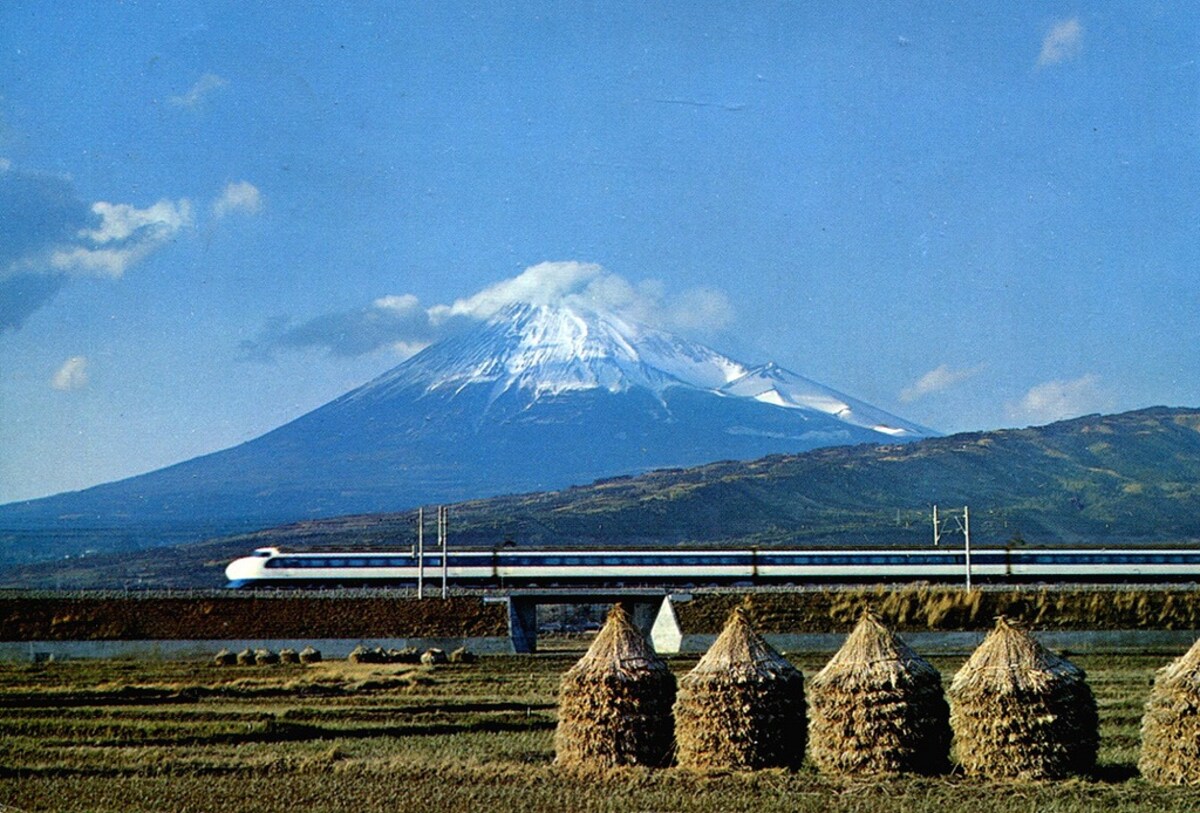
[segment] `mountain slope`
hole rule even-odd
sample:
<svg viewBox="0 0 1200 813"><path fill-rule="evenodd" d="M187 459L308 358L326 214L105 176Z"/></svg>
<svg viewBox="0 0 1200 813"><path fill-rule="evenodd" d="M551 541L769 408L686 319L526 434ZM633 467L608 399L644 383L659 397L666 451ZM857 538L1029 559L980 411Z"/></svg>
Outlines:
<svg viewBox="0 0 1200 813"><path fill-rule="evenodd" d="M395 511L416 505L565 487L606 476L830 446L921 438L932 432L774 366L751 368L701 345L606 315L556 307L517 305L469 331L432 346L373 381L249 443L116 483L0 508L0 564L95 549L118 549L194 539L290 521L353 513Z"/></svg>
<svg viewBox="0 0 1200 813"><path fill-rule="evenodd" d="M504 497L459 504L452 510L456 543L493 545L507 538L521 544L729 544L848 545L927 544L930 539L930 508L934 503L951 510L970 505L973 538L981 544L1005 544L1015 537L1044 544L1125 544L1154 541L1175 542L1200 539L1200 409L1156 408L1108 416L1089 416L1042 427L954 435L905 444L826 448L796 455L775 455L749 462L721 462L688 469L617 478L555 492ZM363 518L352 518L355 529L342 536L335 521L269 531L260 538L284 544L346 544L363 537ZM387 537L383 517L373 517L369 536Z"/></svg>
<svg viewBox="0 0 1200 813"><path fill-rule="evenodd" d="M973 541L979 546L1079 544L1087 545L1196 544L1200 539L1200 409L1156 408L1109 416L1091 416L1035 428L955 435L904 444L827 448L796 455L775 455L749 462L725 462L605 480L590 486L462 503L451 507L451 544L493 547L508 540L520 546L555 545L858 546L927 546L931 543L930 508L936 503L945 511L970 506ZM291 548L407 548L415 539L414 512L318 520L152 553L94 558L12 572L3 578L9 584L77 584L109 587L141 582L160 585L218 586L224 563L262 544ZM947 537L947 544L961 545L961 537Z"/></svg>

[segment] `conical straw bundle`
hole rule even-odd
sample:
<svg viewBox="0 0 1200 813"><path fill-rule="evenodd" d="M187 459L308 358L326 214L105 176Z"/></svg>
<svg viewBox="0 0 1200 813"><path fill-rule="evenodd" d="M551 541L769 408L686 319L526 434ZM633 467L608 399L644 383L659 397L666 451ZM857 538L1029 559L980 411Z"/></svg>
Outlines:
<svg viewBox="0 0 1200 813"><path fill-rule="evenodd" d="M804 755L806 736L804 682L801 673L753 631L742 609L734 609L722 632L693 670L681 679L675 708L678 765L698 770L742 770L775 767L799 767Z"/></svg>
<svg viewBox="0 0 1200 813"><path fill-rule="evenodd" d="M853 775L914 773L933 774L947 769L951 736L948 707L943 695L940 673L869 612L864 614L839 651L809 683L810 723L810 757L822 772L840 775Z"/></svg>
<svg viewBox="0 0 1200 813"><path fill-rule="evenodd" d="M1200 639L1186 653L1158 672L1142 720L1142 747L1139 768L1145 779L1161 784L1200 784Z"/></svg>
<svg viewBox="0 0 1200 813"><path fill-rule="evenodd" d="M955 677L950 688L951 723L956 740L958 760L967 774L993 778L1050 779L1093 770L1098 746L1098 719L1095 701L1083 671L1070 662L1047 651L1027 632L1012 626L1002 618Z"/></svg>
<svg viewBox="0 0 1200 813"><path fill-rule="evenodd" d="M671 758L673 725L671 714L676 688L674 675L632 623L623 607L618 604L611 611L605 624L586 654L564 675L560 685L558 722L555 736L556 764L578 768L603 768L622 765L664 766Z"/></svg>

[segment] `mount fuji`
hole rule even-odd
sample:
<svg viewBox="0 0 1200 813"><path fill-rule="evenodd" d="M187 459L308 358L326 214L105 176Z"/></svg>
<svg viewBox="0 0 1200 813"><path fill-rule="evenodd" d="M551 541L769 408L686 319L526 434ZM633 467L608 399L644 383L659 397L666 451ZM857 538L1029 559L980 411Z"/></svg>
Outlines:
<svg viewBox="0 0 1200 813"><path fill-rule="evenodd" d="M774 365L748 366L699 344L614 316L575 307L512 304L485 322L431 346L376 379L283 426L244 444L136 477L83 490L0 507L0 561L28 560L30 539L39 537L38 557L63 554L62 546L141 547L286 522L346 514L403 510L418 505L585 484L599 478L836 445L907 441L937 434Z"/></svg>

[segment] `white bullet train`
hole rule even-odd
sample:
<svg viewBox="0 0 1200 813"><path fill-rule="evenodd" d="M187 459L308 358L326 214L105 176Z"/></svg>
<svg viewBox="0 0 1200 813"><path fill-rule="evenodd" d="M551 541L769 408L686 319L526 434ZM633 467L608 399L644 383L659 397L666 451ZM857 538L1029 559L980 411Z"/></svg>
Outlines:
<svg viewBox="0 0 1200 813"><path fill-rule="evenodd" d="M451 585L501 587L598 586L671 586L907 582L963 582L969 573L971 582L1200 582L1200 549L976 549L967 554L963 548L889 549L727 550L606 550L584 549L528 550L504 549L462 549L447 553L446 578ZM286 552L267 546L226 566L229 588L414 586L420 576L415 552ZM442 578L442 554L425 553L423 577L430 586Z"/></svg>

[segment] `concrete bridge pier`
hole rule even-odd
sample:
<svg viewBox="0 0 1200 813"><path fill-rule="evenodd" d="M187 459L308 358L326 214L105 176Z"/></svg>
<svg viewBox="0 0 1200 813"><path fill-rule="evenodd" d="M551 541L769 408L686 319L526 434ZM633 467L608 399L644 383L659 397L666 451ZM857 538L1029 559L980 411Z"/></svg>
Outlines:
<svg viewBox="0 0 1200 813"><path fill-rule="evenodd" d="M509 636L514 653L531 653L536 651L537 635L537 602L509 597L508 602L508 618Z"/></svg>

